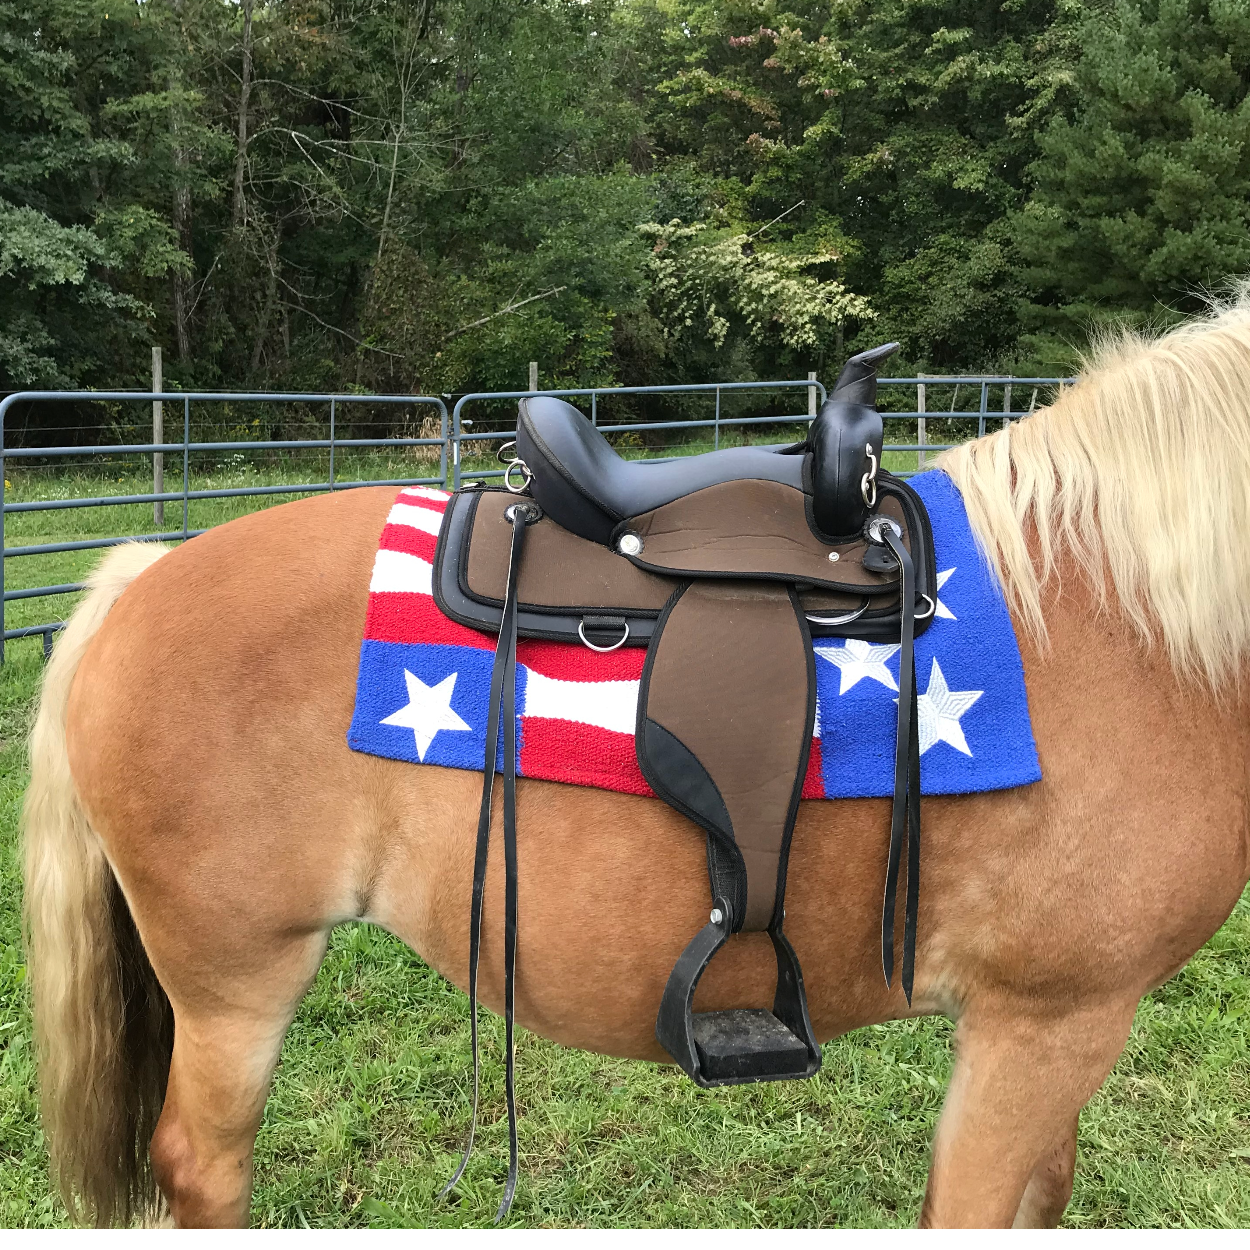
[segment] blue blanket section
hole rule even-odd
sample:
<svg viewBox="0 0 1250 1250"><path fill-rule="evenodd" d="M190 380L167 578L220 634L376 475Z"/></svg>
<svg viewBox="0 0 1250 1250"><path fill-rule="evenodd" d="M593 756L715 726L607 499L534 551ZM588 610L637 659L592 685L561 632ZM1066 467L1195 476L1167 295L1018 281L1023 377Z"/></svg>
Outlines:
<svg viewBox="0 0 1250 1250"><path fill-rule="evenodd" d="M355 709L347 743L355 750L394 759L481 771L485 752L487 710L494 650L443 644L403 644L365 639L362 645ZM420 714L410 718L432 737L422 743L411 724L395 723L410 698L405 688L408 672L420 680L431 693L420 695ZM528 671L521 665L517 665L516 707L523 708ZM497 742L496 767L503 768L502 725ZM524 719L517 715L517 747L519 755Z"/></svg>
<svg viewBox="0 0 1250 1250"><path fill-rule="evenodd" d="M933 527L939 586L937 615L915 644L921 756L921 787L924 794L970 793L1018 786L1040 781L1041 773L1032 732L1019 648L999 583L978 548L957 488L945 473L930 470L909 480L928 508ZM828 798L885 796L893 792L898 647L818 639L816 664L823 783Z"/></svg>

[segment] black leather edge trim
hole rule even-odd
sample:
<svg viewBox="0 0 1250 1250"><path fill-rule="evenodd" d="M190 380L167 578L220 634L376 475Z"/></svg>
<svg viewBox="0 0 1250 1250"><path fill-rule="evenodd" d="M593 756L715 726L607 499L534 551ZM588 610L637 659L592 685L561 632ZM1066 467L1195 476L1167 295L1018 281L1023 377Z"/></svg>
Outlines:
<svg viewBox="0 0 1250 1250"><path fill-rule="evenodd" d="M733 931L740 930L744 914L746 889L746 868L733 836L732 824L719 789L698 758L674 735L647 715L650 682L664 627L673 610L692 583L683 581L675 590L662 611L646 656L639 684L635 736L636 756L644 778L655 792L677 811L686 816L706 831L714 842L715 849L728 856L734 881L733 897L728 900L734 913L731 917ZM654 770L645 750L648 724L653 726L684 751L693 765L702 773L725 814L726 829L719 827L709 816L686 803L682 797L670 790L663 777ZM723 891L723 885L715 879L713 846L709 845L708 859L709 882L714 897Z"/></svg>
<svg viewBox="0 0 1250 1250"><path fill-rule="evenodd" d="M464 535L470 532L480 490L455 491L447 503L437 539L432 574L432 592L435 604L442 613L458 623L471 624L459 617L447 598L443 581L447 575L447 556L449 547L456 546L457 556L452 574L452 581L457 591L456 572L463 562Z"/></svg>
<svg viewBox="0 0 1250 1250"><path fill-rule="evenodd" d="M815 658L808 622L795 590L792 586L789 590L789 598L803 637L807 679L807 703L805 729L800 758L789 806L780 850L774 912L769 928L781 932L784 919L784 903L792 836L809 764L815 717L817 692Z"/></svg>
<svg viewBox="0 0 1250 1250"><path fill-rule="evenodd" d="M906 481L882 470L879 476L879 484L885 487L888 492L898 498L907 516L909 534L921 534L923 541L919 560L914 549L917 544L913 541L912 555L918 594L926 594L936 602L936 557L931 523L927 510L920 496ZM923 620L915 622L915 636L920 636L935 618L931 615Z"/></svg>

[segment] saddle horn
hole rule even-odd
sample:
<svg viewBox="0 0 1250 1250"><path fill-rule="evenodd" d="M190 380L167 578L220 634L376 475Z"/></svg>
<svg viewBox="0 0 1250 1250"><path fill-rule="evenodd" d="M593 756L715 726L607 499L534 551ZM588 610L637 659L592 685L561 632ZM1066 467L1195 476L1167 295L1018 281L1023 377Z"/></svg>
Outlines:
<svg viewBox="0 0 1250 1250"><path fill-rule="evenodd" d="M875 407L878 365L896 351L900 344L893 342L857 354L846 362L831 393L812 424L808 441L811 469L813 515L818 529L825 535L837 537L858 536L876 501L875 477L882 453L883 423ZM869 492L864 490L865 482L872 484Z"/></svg>
<svg viewBox="0 0 1250 1250"><path fill-rule="evenodd" d="M845 364L830 395L831 399L875 408L878 365L898 350L900 343L890 342L851 357Z"/></svg>

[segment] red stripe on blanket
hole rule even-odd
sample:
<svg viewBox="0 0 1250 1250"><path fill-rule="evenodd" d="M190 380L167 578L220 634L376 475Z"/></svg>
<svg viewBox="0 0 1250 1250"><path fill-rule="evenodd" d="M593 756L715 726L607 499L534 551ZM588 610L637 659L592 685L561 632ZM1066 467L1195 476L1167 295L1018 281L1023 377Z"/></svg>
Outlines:
<svg viewBox="0 0 1250 1250"><path fill-rule="evenodd" d="M379 544L380 549L395 551L413 555L432 563L434 558L437 546L437 536L412 526L397 524L389 524L383 529Z"/></svg>
<svg viewBox="0 0 1250 1250"><path fill-rule="evenodd" d="M446 617L437 609L431 596L426 594L403 592L372 592L369 597L364 637L376 641L412 644L440 644L461 645L494 651L496 637L464 627Z"/></svg>
<svg viewBox="0 0 1250 1250"><path fill-rule="evenodd" d="M568 643L531 639L525 639L518 643L518 662L547 677L571 681L609 681L638 680L641 676L646 654L645 647L623 647L611 653L596 653L578 643Z"/></svg>
<svg viewBox="0 0 1250 1250"><path fill-rule="evenodd" d="M542 717L524 717L522 721L520 753L520 772L524 776L654 797L638 766L633 735Z"/></svg>
<svg viewBox="0 0 1250 1250"><path fill-rule="evenodd" d="M808 765L800 795L801 799L823 799L825 795L822 772L822 763L821 742L819 738L813 738L809 756Z"/></svg>

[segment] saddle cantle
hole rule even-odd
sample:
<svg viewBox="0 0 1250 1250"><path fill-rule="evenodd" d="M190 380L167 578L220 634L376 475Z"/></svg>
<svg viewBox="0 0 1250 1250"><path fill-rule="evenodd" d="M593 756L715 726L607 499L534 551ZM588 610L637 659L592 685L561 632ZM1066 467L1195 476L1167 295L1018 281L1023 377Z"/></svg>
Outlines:
<svg viewBox="0 0 1250 1250"><path fill-rule="evenodd" d="M936 578L932 535L923 502L907 484L881 469L882 420L875 406L877 365L898 347L890 343L849 360L803 444L729 449L662 463L625 462L580 411L542 395L521 401L515 460L501 489L468 487L452 496L438 542L433 575L434 600L448 617L472 628L498 633L474 881L469 987L473 1001L501 699L505 739L509 732L517 636L581 642L593 650L646 646L634 743L641 771L655 793L706 830L713 907L707 924L695 935L671 972L657 1016L656 1037L700 1086L811 1076L822 1060L808 1015L799 960L784 934L787 858L812 739L815 708L814 636L901 643L895 781L882 926L883 965L888 985L893 974L895 896L904 844L908 853L902 985L911 1000L919 875L919 760L912 638L933 618ZM776 949L778 977L773 1007L694 1012L695 988L712 957L738 931L766 931ZM515 932L515 752L505 743L506 960L505 1015L511 1039ZM516 1150L514 1132L503 1214L515 1186ZM526 484L513 486L517 465Z"/></svg>

